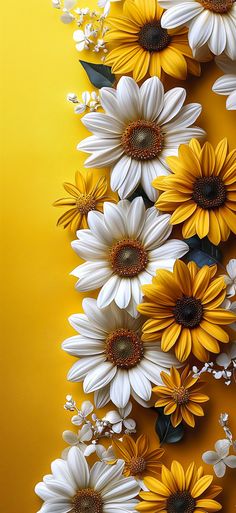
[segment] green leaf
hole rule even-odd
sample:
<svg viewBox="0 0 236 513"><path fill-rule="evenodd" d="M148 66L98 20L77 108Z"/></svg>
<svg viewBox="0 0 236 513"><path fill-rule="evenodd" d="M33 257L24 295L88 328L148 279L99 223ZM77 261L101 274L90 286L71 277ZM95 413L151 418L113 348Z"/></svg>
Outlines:
<svg viewBox="0 0 236 513"><path fill-rule="evenodd" d="M110 67L105 65L101 64L90 63L82 60L80 60L81 65L82 65L86 72L90 81L95 87L99 89L103 87L111 87L113 86L115 81L115 77L112 73Z"/></svg>
<svg viewBox="0 0 236 513"><path fill-rule="evenodd" d="M166 443L170 444L171 443L176 443L183 439L184 433L184 428L182 423L177 426L176 428L172 426L171 420L169 415L164 415L163 410L162 408L157 408L158 413L158 417L155 426L156 433L158 434L160 442L160 444Z"/></svg>

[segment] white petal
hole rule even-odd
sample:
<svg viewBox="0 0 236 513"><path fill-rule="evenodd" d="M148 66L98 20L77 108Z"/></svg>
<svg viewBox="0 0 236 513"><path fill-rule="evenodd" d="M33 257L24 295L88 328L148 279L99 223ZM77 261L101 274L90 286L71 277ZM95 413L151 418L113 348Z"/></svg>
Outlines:
<svg viewBox="0 0 236 513"><path fill-rule="evenodd" d="M137 187L141 179L142 167L142 162L131 159L130 167L125 179L120 186L118 190L118 193L121 199L125 198L131 195Z"/></svg>
<svg viewBox="0 0 236 513"><path fill-rule="evenodd" d="M151 77L145 81L142 85L140 89L141 105L141 113L142 119L153 121L157 118L163 106L164 96L164 89L162 83L158 77Z"/></svg>
<svg viewBox="0 0 236 513"><path fill-rule="evenodd" d="M134 120L139 119L140 113L140 105L139 92L139 88L135 81L131 77L123 76L119 81L117 87L117 98L120 110L125 122L130 121L129 122Z"/></svg>
<svg viewBox="0 0 236 513"><path fill-rule="evenodd" d="M218 440L215 444L215 449L218 454L219 458L224 458L229 454L229 450L230 444L229 440L225 439L221 439L223 440Z"/></svg>
<svg viewBox="0 0 236 513"><path fill-rule="evenodd" d="M150 201L155 202L158 196L158 192L157 191L152 185L153 180L159 175L161 174L160 167L162 170L162 166L158 158L153 160L142 161L142 169L141 184L146 194L150 200Z"/></svg>
<svg viewBox="0 0 236 513"><path fill-rule="evenodd" d="M202 110L202 106L200 104L196 103L192 103L182 107L182 109L181 110L173 120L165 125L165 130L171 130L177 128L178 130L189 126L193 124L196 120L200 114Z"/></svg>
<svg viewBox="0 0 236 513"><path fill-rule="evenodd" d="M106 87L102 87L100 90L100 94L101 104L103 108L106 112L109 115L115 118L116 118L119 112L119 106L117 100L117 93L115 89Z"/></svg>
<svg viewBox="0 0 236 513"><path fill-rule="evenodd" d="M35 487L35 492L41 499L46 501L47 500L55 498L55 492L54 492L48 488L46 484L43 482L39 482Z"/></svg>
<svg viewBox="0 0 236 513"><path fill-rule="evenodd" d="M130 384L129 380L128 371L120 369L119 370L118 368L117 373L112 382L110 388L110 396L113 403L119 408L121 408L125 407L128 402L130 398Z"/></svg>
<svg viewBox="0 0 236 513"><path fill-rule="evenodd" d="M109 149L101 151L94 151L94 153L88 157L84 164L86 168L94 167L98 167L98 168L112 165L122 156L124 152L122 147L120 144Z"/></svg>
<svg viewBox="0 0 236 513"><path fill-rule="evenodd" d="M110 362L105 361L94 369L89 372L86 376L83 383L84 393L90 393L94 391L104 387L104 386L108 385L116 373L116 367Z"/></svg>
<svg viewBox="0 0 236 513"><path fill-rule="evenodd" d="M147 360L144 357L139 364L140 367L143 373L152 383L157 384L162 384L162 380L161 379L160 374L163 369L151 361Z"/></svg>
<svg viewBox="0 0 236 513"><path fill-rule="evenodd" d="M236 456L232 455L227 456L224 460L223 460L226 465L231 468L236 468Z"/></svg>
<svg viewBox="0 0 236 513"><path fill-rule="evenodd" d="M226 471L226 466L223 461L220 461L214 465L213 468L215 473L218 478L220 478L224 476Z"/></svg>
<svg viewBox="0 0 236 513"><path fill-rule="evenodd" d="M190 24L188 38L189 36L189 43L192 49L194 49L198 47L202 47L209 39L212 33L214 22L214 16L209 10L205 9L200 13L198 17L193 20Z"/></svg>
<svg viewBox="0 0 236 513"><path fill-rule="evenodd" d="M130 205L129 214L127 220L128 235L131 239L135 238L134 239L138 237L144 225L145 219L145 205L143 200L142 197L137 197L132 201Z"/></svg>
<svg viewBox="0 0 236 513"><path fill-rule="evenodd" d="M207 451L202 454L202 460L206 463L210 465L214 465L219 462L219 457L217 452L213 451Z"/></svg>
<svg viewBox="0 0 236 513"><path fill-rule="evenodd" d="M198 2L192 2L186 1L184 2L180 2L169 9L162 15L161 24L163 28L169 29L185 25L192 19L196 16L200 14L203 8Z"/></svg>
<svg viewBox="0 0 236 513"><path fill-rule="evenodd" d="M110 385L107 386L99 390L96 390L94 393L94 402L95 406L97 409L102 408L110 401Z"/></svg>
<svg viewBox="0 0 236 513"><path fill-rule="evenodd" d="M84 456L80 450L76 447L72 447L69 452L67 460L69 469L72 474L75 481L79 489L83 488L87 488L89 483L89 468L86 460Z"/></svg>
<svg viewBox="0 0 236 513"><path fill-rule="evenodd" d="M225 52L230 59L234 61L236 60L236 55L235 34L235 19L230 15L228 16L224 16L223 19L225 25L226 39L226 45Z"/></svg>
<svg viewBox="0 0 236 513"><path fill-rule="evenodd" d="M212 52L216 55L220 55L225 49L226 43L226 37L225 26L222 19L221 15L215 14L214 17L214 24L211 37L210 36L209 43L209 47Z"/></svg>
<svg viewBox="0 0 236 513"><path fill-rule="evenodd" d="M114 410L112 410L106 414L105 419L112 424L114 424L118 423L122 420L120 415L118 411Z"/></svg>
<svg viewBox="0 0 236 513"><path fill-rule="evenodd" d="M99 308L104 308L110 304L114 299L116 296L119 286L120 282L120 278L116 275L113 275L104 285L99 293L97 300L97 304Z"/></svg>
<svg viewBox="0 0 236 513"><path fill-rule="evenodd" d="M162 110L157 120L158 124L161 125L166 123L172 119L173 117L177 115L182 107L186 97L186 90L180 87L176 87L165 93L164 98L164 105Z"/></svg>
<svg viewBox="0 0 236 513"><path fill-rule="evenodd" d="M113 239L112 235L108 229L106 228L104 220L104 215L101 213L96 211L90 211L88 215L88 224L90 229L104 245L109 245L111 244ZM106 201L104 204L105 205Z"/></svg>
<svg viewBox="0 0 236 513"><path fill-rule="evenodd" d="M149 401L151 397L152 391L151 383L150 382L148 378L144 375L138 364L137 366L131 369L129 369L129 377L131 386L135 393L145 401Z"/></svg>
<svg viewBox="0 0 236 513"><path fill-rule="evenodd" d="M122 476L122 474L124 466L124 461L122 460L118 460L116 464L111 466L105 464L101 465L101 468L100 475L97 480L95 484L94 488L97 492L101 493L103 489L107 486L107 484L118 478ZM92 480L92 475L91 478Z"/></svg>
<svg viewBox="0 0 236 513"><path fill-rule="evenodd" d="M90 370L97 366L105 361L106 357L101 355L97 355L99 356L95 356L86 358L81 358L79 361L75 362L68 373L67 378L70 381L76 382L77 381L82 381Z"/></svg>
<svg viewBox="0 0 236 513"><path fill-rule="evenodd" d="M117 207L118 206L114 204L109 202L105 202L104 205L104 219L105 225L108 231L112 234L114 238L118 240L124 238L126 234L126 225L124 217L121 212Z"/></svg>
<svg viewBox="0 0 236 513"><path fill-rule="evenodd" d="M105 134L111 137L122 134L124 126L120 121L115 118L104 113L97 112L93 112L85 115L81 120L87 129L96 134L100 137L100 136Z"/></svg>
<svg viewBox="0 0 236 513"><path fill-rule="evenodd" d="M134 498L139 492L139 486L136 481L136 480L131 477L125 478L118 480L115 482L111 482L102 492L102 498L105 503L120 503L127 500Z"/></svg>
<svg viewBox="0 0 236 513"><path fill-rule="evenodd" d="M131 157L126 156L128 155L123 155L112 168L111 177L111 187L113 191L117 191L127 177L131 164Z"/></svg>
<svg viewBox="0 0 236 513"><path fill-rule="evenodd" d="M95 324L95 326L91 325L91 320L89 320L85 314L74 314L69 317L69 322L71 325L76 331L80 332L82 336L95 339L104 340L104 330L99 329Z"/></svg>
<svg viewBox="0 0 236 513"><path fill-rule="evenodd" d="M67 352L67 353L77 357L91 355L100 354L104 353L105 348L104 343L97 341L93 339L83 338L79 336L74 336L65 340L62 344L62 349Z"/></svg>
<svg viewBox="0 0 236 513"><path fill-rule="evenodd" d="M115 297L115 301L118 307L122 309L127 308L131 298L131 291L132 293L131 285L132 279L128 278L120 278L120 283Z"/></svg>
<svg viewBox="0 0 236 513"><path fill-rule="evenodd" d="M236 110L236 91L232 92L234 93L231 93L226 102L226 106L227 110Z"/></svg>

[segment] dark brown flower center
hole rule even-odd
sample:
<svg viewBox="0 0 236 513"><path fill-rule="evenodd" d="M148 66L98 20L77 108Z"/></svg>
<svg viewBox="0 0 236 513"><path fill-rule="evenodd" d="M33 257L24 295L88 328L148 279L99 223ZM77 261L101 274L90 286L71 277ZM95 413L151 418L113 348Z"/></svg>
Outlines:
<svg viewBox="0 0 236 513"><path fill-rule="evenodd" d="M177 491L177 492L171 495L167 500L167 512L170 513L193 513L195 510L195 500L188 491Z"/></svg>
<svg viewBox="0 0 236 513"><path fill-rule="evenodd" d="M175 306L173 310L174 315L177 323L185 327L192 328L198 326L202 318L203 312L203 308L200 300L193 297L184 296L177 300Z"/></svg>
<svg viewBox="0 0 236 513"><path fill-rule="evenodd" d="M235 0L200 0L200 2L204 8L209 10L215 13L221 14L225 14L226 13L232 8L234 1Z"/></svg>
<svg viewBox="0 0 236 513"><path fill-rule="evenodd" d="M158 52L164 49L170 44L171 40L171 36L169 35L167 30L161 27L160 20L155 20L145 24L141 29L138 35L138 41L141 47L150 52Z"/></svg>
<svg viewBox="0 0 236 513"><path fill-rule="evenodd" d="M86 195L82 194L76 198L76 205L78 210L81 214L85 215L89 213L89 211L97 209L96 208L96 201L94 197L90 195Z"/></svg>
<svg viewBox="0 0 236 513"><path fill-rule="evenodd" d="M156 158L161 151L163 147L164 137L159 126L153 121L137 120L129 124L122 135L121 142L125 153L130 156L134 159L139 160L148 160Z"/></svg>
<svg viewBox="0 0 236 513"><path fill-rule="evenodd" d="M224 204L226 200L226 189L224 184L221 179L217 176L210 177L204 177L197 179L194 185L192 198L197 204L199 206L204 209L211 209L218 208Z"/></svg>
<svg viewBox="0 0 236 513"><path fill-rule="evenodd" d="M105 353L108 361L109 361L121 368L129 369L137 365L141 360L143 356L143 345L141 340L137 333L131 330L121 328L109 334L109 335L106 341L106 351Z"/></svg>
<svg viewBox="0 0 236 513"><path fill-rule="evenodd" d="M110 253L110 260L112 268L115 273L121 277L132 277L136 276L145 269L148 262L148 257L147 252L143 246L139 241L126 239L118 242L111 248Z"/></svg>
<svg viewBox="0 0 236 513"><path fill-rule="evenodd" d="M146 467L146 462L144 458L142 457L133 457L127 465L130 471L130 474L133 476L140 475L145 471Z"/></svg>
<svg viewBox="0 0 236 513"><path fill-rule="evenodd" d="M184 405L188 403L189 399L189 394L188 389L186 389L182 386L180 387L175 389L172 395L173 398L175 402L179 405Z"/></svg>
<svg viewBox="0 0 236 513"><path fill-rule="evenodd" d="M72 513L103 513L103 504L102 499L99 493L96 492L92 489L89 488L87 489L78 490L72 501L73 509L72 508Z"/></svg>

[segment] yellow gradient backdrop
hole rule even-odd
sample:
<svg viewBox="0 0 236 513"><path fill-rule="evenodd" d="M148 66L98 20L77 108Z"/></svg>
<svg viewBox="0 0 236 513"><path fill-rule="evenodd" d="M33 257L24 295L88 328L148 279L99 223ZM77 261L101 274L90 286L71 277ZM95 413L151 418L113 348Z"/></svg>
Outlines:
<svg viewBox="0 0 236 513"><path fill-rule="evenodd" d="M78 62L79 57L94 61L93 54L86 53L82 56L76 52L72 38L73 26L63 26L59 20L59 13L51 7L50 0L15 0L1 3L2 31L1 54L1 94L2 114L1 150L2 186L1 190L2 230L2 262L1 267L3 290L1 363L2 367L1 402L1 488L0 511L4 513L35 513L40 507L40 502L33 492L34 484L49 472L51 460L59 456L64 445L61 436L62 431L70 428L70 415L63 408L66 393L73 393L79 404L82 397L80 385L66 383L66 374L73 359L62 352L59 346L62 340L74 333L67 323L68 316L81 310L81 296L74 289L74 278L68 274L79 262L70 245L71 235L55 227L60 210L51 207L53 201L62 196L62 181L73 181L75 171L82 168L85 155L76 151L76 143L86 136L86 131L65 99L69 91L93 90ZM193 459L200 465L202 452L213 447L214 442L224 434L218 424L218 415L225 410L231 414L231 425L236 437L236 423L233 404L235 389L210 379L208 390L211 400L206 408L206 417L198 422L196 430L188 430L184 441L174 446L166 446L166 464L176 457L186 465ZM236 146L235 133L236 113L225 111L225 98L218 97L211 92L211 85L220 73L212 64L205 68L201 79L190 79L186 85L188 90L188 101L200 101L203 105L203 113L199 123L208 131L209 139L214 143L227 134L231 147ZM235 471L230 470L221 482L224 488L223 513L231 513L236 502L235 484ZM146 411L141 413L135 406L134 415L138 420L139 430L151 432L155 444L154 423L155 413ZM233 244L224 244L225 260L233 255Z"/></svg>

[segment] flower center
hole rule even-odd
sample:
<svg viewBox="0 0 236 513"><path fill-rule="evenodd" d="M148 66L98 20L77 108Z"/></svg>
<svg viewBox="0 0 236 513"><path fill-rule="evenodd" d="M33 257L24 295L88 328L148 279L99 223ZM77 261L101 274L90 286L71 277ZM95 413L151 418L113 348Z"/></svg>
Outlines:
<svg viewBox="0 0 236 513"><path fill-rule="evenodd" d="M173 311L175 318L176 322L181 325L185 327L192 328L198 326L202 318L203 312L203 308L200 300L193 297L184 296L177 300Z"/></svg>
<svg viewBox="0 0 236 513"><path fill-rule="evenodd" d="M184 405L188 403L189 399L189 391L182 386L180 387L175 389L172 395L173 398L177 405Z"/></svg>
<svg viewBox="0 0 236 513"><path fill-rule="evenodd" d="M78 490L72 501L73 509L72 508L72 513L103 513L103 503L100 494L96 492L92 489L89 488L87 489Z"/></svg>
<svg viewBox="0 0 236 513"><path fill-rule="evenodd" d="M225 14L226 13L232 8L234 1L235 0L200 0L200 2L204 8L209 10L215 13L221 14Z"/></svg>
<svg viewBox="0 0 236 513"><path fill-rule="evenodd" d="M224 204L226 200L226 189L221 179L217 176L213 176L211 177L204 177L197 179L194 185L193 192L193 199L201 208L206 209L211 209L218 208Z"/></svg>
<svg viewBox="0 0 236 513"><path fill-rule="evenodd" d="M144 458L142 457L133 457L128 464L128 467L132 476L140 475L145 471L146 467L146 462Z"/></svg>
<svg viewBox="0 0 236 513"><path fill-rule="evenodd" d="M188 491L178 491L170 496L167 500L167 512L170 513L193 513L195 510L195 501L194 499Z"/></svg>
<svg viewBox="0 0 236 513"><path fill-rule="evenodd" d="M139 241L126 239L118 242L111 248L110 253L110 260L113 271L120 277L133 277L137 275L147 267L148 259L147 252L143 246Z"/></svg>
<svg viewBox="0 0 236 513"><path fill-rule="evenodd" d="M76 204L77 208L80 213L85 215L88 214L89 211L97 209L96 208L96 201L93 196L89 195L85 195L81 194L76 200Z"/></svg>
<svg viewBox="0 0 236 513"><path fill-rule="evenodd" d="M110 333L106 341L106 354L107 360L113 363L118 367L128 369L133 367L139 363L143 356L143 345L141 340L137 334L133 331L128 329L123 329L121 328L111 333Z"/></svg>
<svg viewBox="0 0 236 513"><path fill-rule="evenodd" d="M164 137L159 126L153 121L137 120L129 124L122 135L121 142L125 153L130 156L134 159L139 160L148 160L156 158L161 151L163 147Z"/></svg>
<svg viewBox="0 0 236 513"><path fill-rule="evenodd" d="M161 27L160 20L156 20L151 22L146 23L141 29L138 35L138 41L140 45L146 50L150 52L158 52L164 49L170 44L171 40L171 36L169 35L167 30Z"/></svg>

